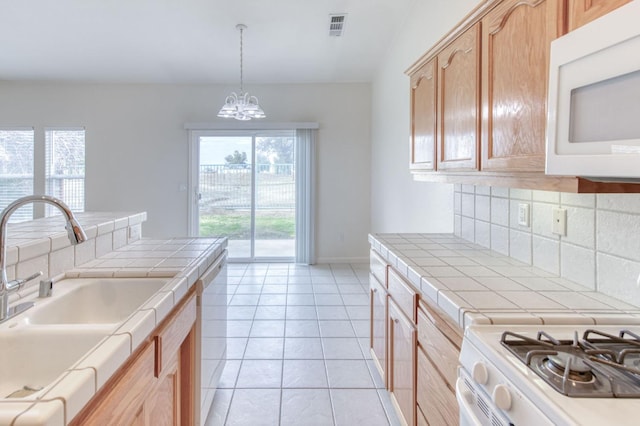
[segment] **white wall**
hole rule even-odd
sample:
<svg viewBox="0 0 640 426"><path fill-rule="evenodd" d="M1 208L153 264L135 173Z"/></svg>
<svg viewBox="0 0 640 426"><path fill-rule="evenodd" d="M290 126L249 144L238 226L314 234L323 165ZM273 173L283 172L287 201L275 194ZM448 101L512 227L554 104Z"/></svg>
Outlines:
<svg viewBox="0 0 640 426"><path fill-rule="evenodd" d="M48 126L86 126L86 206L88 211L148 211L148 220L144 227L144 235L155 237L183 236L187 233L187 192L178 190L188 180L188 134L183 128L184 122L213 122L224 99L233 87L184 85L119 85L0 82L0 127L17 126L34 126L37 132ZM249 87L251 93L258 96L269 120L274 122L301 121L320 123L317 147L317 237L316 254L319 261L339 259L364 259L368 253L367 234L370 228L370 144L371 90L369 84L319 84L315 85L270 85Z"/></svg>
<svg viewBox="0 0 640 426"><path fill-rule="evenodd" d="M410 66L470 11L479 0L433 0L429 1L416 1L401 32L394 41L391 48L384 56L372 87L373 108L372 117L372 164L371 168L372 202L372 231L377 232L453 232L453 185L432 184L413 181L409 172L409 102L409 78L403 72Z"/></svg>

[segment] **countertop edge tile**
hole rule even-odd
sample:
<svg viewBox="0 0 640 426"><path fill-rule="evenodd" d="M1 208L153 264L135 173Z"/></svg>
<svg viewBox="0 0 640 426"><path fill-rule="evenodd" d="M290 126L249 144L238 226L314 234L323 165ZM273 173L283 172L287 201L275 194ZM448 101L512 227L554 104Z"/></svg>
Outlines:
<svg viewBox="0 0 640 426"><path fill-rule="evenodd" d="M13 424L19 416L25 413L39 403L32 401L18 401L13 399L0 402L0 424L5 425Z"/></svg>
<svg viewBox="0 0 640 426"><path fill-rule="evenodd" d="M66 419L70 420L78 414L96 393L96 377L94 368L86 368L82 370L72 370L58 382L42 397L42 401L47 401L55 399L63 399L65 408Z"/></svg>
<svg viewBox="0 0 640 426"><path fill-rule="evenodd" d="M60 399L53 399L48 401L41 401L33 405L33 406L16 417L15 421L10 424L16 426L31 426L35 424L40 425L51 425L64 424L65 414L65 408L64 401Z"/></svg>
<svg viewBox="0 0 640 426"><path fill-rule="evenodd" d="M157 321L155 310L151 309L145 310L137 310L132 316L116 329L113 335L119 335L127 333L131 336L131 352L133 353L150 334L157 325L156 321ZM162 321L161 318L158 323Z"/></svg>
<svg viewBox="0 0 640 426"><path fill-rule="evenodd" d="M128 333L127 334L111 335L77 365L72 368L75 370L80 370L88 368L93 368L96 373L96 391L100 389L113 374L117 369L121 367L131 354L131 337Z"/></svg>

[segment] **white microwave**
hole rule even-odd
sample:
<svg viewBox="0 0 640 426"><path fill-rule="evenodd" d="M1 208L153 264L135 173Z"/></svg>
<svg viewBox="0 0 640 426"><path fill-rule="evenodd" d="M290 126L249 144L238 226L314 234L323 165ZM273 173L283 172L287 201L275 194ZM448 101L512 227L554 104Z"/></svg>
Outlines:
<svg viewBox="0 0 640 426"><path fill-rule="evenodd" d="M546 174L578 176L599 180L632 180L640 178L640 0L635 0L584 26L575 30L552 42L550 64L546 142Z"/></svg>

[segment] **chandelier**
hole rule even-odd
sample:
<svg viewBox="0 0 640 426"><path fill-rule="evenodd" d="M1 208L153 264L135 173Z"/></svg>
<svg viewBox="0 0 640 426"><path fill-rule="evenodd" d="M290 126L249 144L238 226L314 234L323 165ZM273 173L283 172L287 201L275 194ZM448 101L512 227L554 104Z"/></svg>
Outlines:
<svg viewBox="0 0 640 426"><path fill-rule="evenodd" d="M264 112L259 105L258 99L243 91L243 31L248 27L243 24L239 24L235 27L240 31L240 90L239 94L233 92L226 98L224 103L217 116L223 118L233 118L244 121L250 120L253 118L265 118L266 116Z"/></svg>

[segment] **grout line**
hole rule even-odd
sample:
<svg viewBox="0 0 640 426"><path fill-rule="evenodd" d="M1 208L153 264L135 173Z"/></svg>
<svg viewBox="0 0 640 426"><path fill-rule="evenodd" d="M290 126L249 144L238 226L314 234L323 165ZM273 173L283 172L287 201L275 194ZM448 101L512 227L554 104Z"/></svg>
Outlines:
<svg viewBox="0 0 640 426"><path fill-rule="evenodd" d="M387 423L392 424L392 421L381 397L381 392L385 389L379 389L373 376L370 360L366 356L364 349L361 344L361 339L366 337L359 337L354 321L363 321L359 318L355 319L350 316L348 307L358 308L362 307L366 308L366 305L360 305L356 304L348 305L345 302L344 295L355 296L367 296L368 276L363 275L362 279L349 263L350 273L357 278L355 282L341 283L337 283L333 267L329 265L329 275L332 279L334 283L320 284L317 285L333 285L337 288L335 293L326 293L316 292L313 283L313 277L323 277L327 274L302 276L298 275L289 275L292 271L288 270L286 289L287 298L284 305L284 318L278 321L284 322L283 343L280 361L282 367L280 377L280 385L279 390L280 404L277 409L279 422L282 422L283 409L284 405L284 374L285 352L287 339L295 339L299 337L286 337L286 327L288 322L305 321L313 321L318 328L318 335L313 337L305 336L299 338L317 338L320 345L326 383L326 387L291 388L292 389L326 389L326 394L329 400L332 422L335 426L337 417L336 409L332 395L333 388L330 387L329 378L329 374L324 343L325 338L320 329L320 320L318 317L318 306L326 307L328 311L332 310L328 308L341 308L346 314L346 318L326 318L321 321L341 321L344 325L344 321L348 321L349 329L353 335L348 337L336 337L334 338L352 339L356 344L360 357L357 359L343 359L351 362L355 361L359 362L364 361L364 366L367 370L369 379L372 387L359 388L339 388L339 390L373 390L376 394L378 403L383 411ZM269 275L268 269L261 275L263 284L259 294L258 299L255 304L241 305L233 305L240 307L246 307L250 306L254 308L253 314L250 319L246 317L242 320L252 321L249 331L249 335L246 339L247 342L241 357L237 375L233 384L232 395L227 408L227 412L225 416L225 425L229 420L229 415L233 401L236 396L237 385L240 377L240 373L244 364L246 353L248 347L251 334L256 321L263 321L256 319L258 308L262 306L282 306L280 305L260 305L260 299L264 290L264 283ZM307 293L290 293L296 295L311 295L313 299L313 305L290 305L288 299L289 291L289 286L297 286L300 285L309 285L311 290ZM315 314L315 319L289 319L287 317L290 312L290 307L312 307ZM334 305L317 305L317 295L333 295L325 298L332 302L331 298L342 302ZM343 293L341 286L353 286L358 285L358 291L354 293L355 287L348 287L350 293ZM250 284L238 284L234 292L233 296L237 295L238 290L242 291L240 285L252 285ZM287 282L293 276L297 277L296 282L292 283ZM256 279L258 275L249 275L247 276ZM279 389L275 387L271 388L254 388L257 389ZM265 318L264 321L275 320L272 318ZM298 359L294 361L304 361L304 359ZM321 268L319 270L325 271L327 269ZM240 280L246 276L244 273ZM343 265L339 265L342 271ZM318 358L313 361L320 361ZM341 361L341 359L336 359L336 361ZM281 270L282 269L278 269L278 274ZM260 337L254 337L255 340ZM269 359L271 362L275 359ZM245 273L250 270L248 268Z"/></svg>

